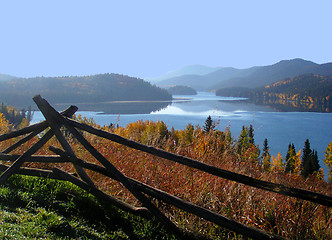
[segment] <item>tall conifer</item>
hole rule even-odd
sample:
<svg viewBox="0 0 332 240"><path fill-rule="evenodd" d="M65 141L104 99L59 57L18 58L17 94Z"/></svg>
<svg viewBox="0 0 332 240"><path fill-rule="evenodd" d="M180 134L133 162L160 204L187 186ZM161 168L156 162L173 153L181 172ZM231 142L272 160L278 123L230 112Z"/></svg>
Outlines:
<svg viewBox="0 0 332 240"><path fill-rule="evenodd" d="M314 172L313 162L312 155L312 151L310 147L310 143L308 139L306 139L304 149L303 147L302 164L302 175L305 179L306 178L311 174Z"/></svg>

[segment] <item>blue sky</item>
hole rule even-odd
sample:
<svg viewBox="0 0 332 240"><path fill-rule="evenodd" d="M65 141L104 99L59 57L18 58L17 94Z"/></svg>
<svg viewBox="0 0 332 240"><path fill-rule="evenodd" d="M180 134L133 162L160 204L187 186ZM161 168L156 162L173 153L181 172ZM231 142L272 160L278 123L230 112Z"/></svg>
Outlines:
<svg viewBox="0 0 332 240"><path fill-rule="evenodd" d="M184 66L194 64L243 68L260 65L269 65L284 59L301 58L319 63L332 62L332 33L331 29L332 19L332 0L301 1L293 0L264 1L252 0L217 1L207 0L202 1L172 0L165 1L129 0L116 1L108 0L73 0L41 1L43 0L0 1L0 72L20 77L85 75L110 72L139 77L154 77Z"/></svg>

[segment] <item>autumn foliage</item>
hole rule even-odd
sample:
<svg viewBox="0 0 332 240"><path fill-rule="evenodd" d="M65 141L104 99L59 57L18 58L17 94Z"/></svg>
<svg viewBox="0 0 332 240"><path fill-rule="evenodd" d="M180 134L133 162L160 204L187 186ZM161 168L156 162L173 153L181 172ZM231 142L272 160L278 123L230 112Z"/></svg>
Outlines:
<svg viewBox="0 0 332 240"><path fill-rule="evenodd" d="M216 177L206 173L144 153L92 135L83 133L87 140L104 156L123 173L127 176L138 180L169 193L237 221L291 239L332 239L332 212L329 208L305 201L268 192ZM93 120L77 116L77 120L136 141L163 149L174 153L192 158L217 167L263 180L317 192L331 196L332 192L331 184L327 183L323 178L314 174L305 179L300 174L297 166L296 171L286 173L282 156L272 157L269 169L263 166L259 148L252 139L244 140L245 136L236 141L227 128L223 131L215 130L207 132L199 126L193 126L189 124L182 130L169 129L164 122L141 121L133 122L124 127L106 126L102 127L95 124ZM174 222L182 228L202 233L214 239L234 238L235 234L213 224L161 202L154 201L158 207ZM97 173L88 172L91 178L97 183L99 188L110 194L135 205L140 205L131 194L120 184ZM77 157L90 162L97 163L95 159L73 138L64 131ZM54 154L47 149L50 145L60 147L59 143L53 139L37 153L40 154ZM19 154L25 151L38 140L39 136L31 140L21 148L14 151ZM0 117L1 134L10 130L9 123ZM43 163L27 163L28 167L50 168L55 166ZM70 163L55 165L68 171L75 171ZM9 146L4 141L0 146L2 150ZM299 158L299 153L293 156Z"/></svg>

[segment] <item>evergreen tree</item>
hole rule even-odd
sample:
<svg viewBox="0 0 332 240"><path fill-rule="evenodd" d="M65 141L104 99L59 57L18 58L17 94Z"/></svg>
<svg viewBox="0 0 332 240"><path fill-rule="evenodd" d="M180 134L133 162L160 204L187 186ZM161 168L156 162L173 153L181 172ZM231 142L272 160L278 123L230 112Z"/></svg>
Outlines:
<svg viewBox="0 0 332 240"><path fill-rule="evenodd" d="M237 151L240 155L243 151L243 150L248 148L249 146L249 138L248 134L249 130L247 126L242 126L242 130L238 139L237 147Z"/></svg>
<svg viewBox="0 0 332 240"><path fill-rule="evenodd" d="M248 132L248 136L249 142L250 144L254 144L254 130L252 125L250 123L250 126Z"/></svg>
<svg viewBox="0 0 332 240"><path fill-rule="evenodd" d="M318 155L316 150L313 150L312 155L313 168L313 172L318 172L320 170L320 166L318 158Z"/></svg>
<svg viewBox="0 0 332 240"><path fill-rule="evenodd" d="M262 154L263 158L268 152L269 154L269 149L268 142L267 138L264 139Z"/></svg>
<svg viewBox="0 0 332 240"><path fill-rule="evenodd" d="M313 156L312 151L310 147L310 143L308 139L306 139L305 144L303 151L302 160L302 175L305 179L306 178L311 174L314 172L313 160Z"/></svg>
<svg viewBox="0 0 332 240"><path fill-rule="evenodd" d="M269 151L268 141L266 137L264 140L263 147L262 160L263 168L267 171L269 171L271 165L271 161Z"/></svg>
<svg viewBox="0 0 332 240"><path fill-rule="evenodd" d="M203 128L204 132L208 133L209 132L212 130L214 130L215 126L214 122L211 117L210 115L209 115L206 120L205 123L204 127Z"/></svg>

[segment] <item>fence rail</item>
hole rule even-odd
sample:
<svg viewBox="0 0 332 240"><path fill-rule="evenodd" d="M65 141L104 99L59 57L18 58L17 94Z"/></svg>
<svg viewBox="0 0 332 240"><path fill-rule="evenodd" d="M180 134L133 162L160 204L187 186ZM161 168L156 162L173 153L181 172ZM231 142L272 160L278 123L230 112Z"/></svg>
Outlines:
<svg viewBox="0 0 332 240"><path fill-rule="evenodd" d="M23 129L6 134L0 136L0 142L20 136L28 135L0 153L0 160L14 162L9 166L0 163L0 184L4 183L12 174L19 174L44 177L68 181L88 191L100 199L131 213L146 217L154 216L180 239L183 237L182 231L154 205L146 195L163 201L211 222L245 236L255 239L284 239L281 237L229 219L219 214L186 201L161 190L155 188L131 178L126 177L87 141L79 131L84 131L129 147L200 170L213 175L253 187L276 193L309 201L329 207L332 207L332 197L317 193L260 180L225 170L182 156L136 142L73 120L71 116L77 111L77 107L71 106L60 114L41 96L37 95L33 99L44 116L46 120L40 123L32 125ZM120 182L142 203L143 207L136 207L111 196L98 189L88 175L85 169L97 172L105 176ZM80 143L102 166L77 158L70 145L59 129L64 126ZM26 162L62 163L67 162L72 163L78 175L70 174L57 168L46 170L21 167ZM49 149L57 155L39 156L34 154L50 140L54 135L62 146L63 150L53 147ZM47 131L38 142L21 155L13 155L9 153L45 130Z"/></svg>

